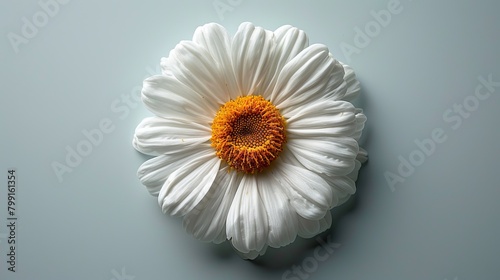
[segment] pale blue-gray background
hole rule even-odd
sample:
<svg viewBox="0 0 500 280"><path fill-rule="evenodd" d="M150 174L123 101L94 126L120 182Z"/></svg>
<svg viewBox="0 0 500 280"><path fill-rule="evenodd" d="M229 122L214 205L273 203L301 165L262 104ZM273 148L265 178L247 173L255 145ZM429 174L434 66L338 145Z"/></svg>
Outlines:
<svg viewBox="0 0 500 280"><path fill-rule="evenodd" d="M61 4L44 21L39 1L5 1L0 2L0 82L1 88L0 132L0 279L130 279L141 280L164 279L283 279L426 279L440 280L495 279L500 275L500 212L498 175L500 86L487 98L474 105L474 94L480 77L500 81L499 1L385 1L258 1L254 0L186 1L71 1ZM222 23L233 35L241 21L250 21L269 30L288 23L304 30L310 35L310 42L327 44L336 58L353 65L363 86L362 96L358 102L368 117L364 143L371 161L361 170L357 195L334 214L334 225L321 238L337 244L334 252L325 260L316 260L314 252L320 245L316 239L301 240L282 250L270 249L265 257L252 262L240 260L226 244L216 246L199 242L184 232L180 220L162 215L156 202L137 181L136 170L146 158L131 148L133 131L142 118L151 115L134 97L144 78L158 72L158 63L180 40L189 39L197 26L213 21ZM17 273L7 272L6 171L13 166L18 171L17 213ZM51 165L55 161L64 163L68 146L74 149L84 139L83 130L91 131L107 120L111 130L73 170L58 179ZM384 175L387 171L399 176L400 156L406 159L412 154L419 160L415 140L429 139L436 128L446 137L403 182L398 182L391 188ZM35 15L41 27L14 50L8 34L22 35L23 17L32 22ZM472 111L463 116L453 111L465 100ZM377 23L374 15L390 9L391 19ZM357 28L370 32L372 37L361 39ZM228 9L219 14L213 4Z"/></svg>

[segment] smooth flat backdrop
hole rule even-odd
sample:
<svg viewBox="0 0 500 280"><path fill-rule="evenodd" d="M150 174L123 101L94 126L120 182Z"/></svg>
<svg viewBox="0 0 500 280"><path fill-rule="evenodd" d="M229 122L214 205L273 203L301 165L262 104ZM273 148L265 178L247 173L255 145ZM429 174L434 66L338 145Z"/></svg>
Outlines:
<svg viewBox="0 0 500 280"><path fill-rule="evenodd" d="M94 280L217 279L428 279L436 280L498 279L500 264L499 142L500 74L500 1L410 1L259 1L255 0L185 1L68 1L44 17L39 1L4 1L0 2L0 81L1 99L0 122L0 279L90 279ZM370 154L369 163L361 169L356 196L341 209L334 209L333 227L320 237L323 242L335 243L336 248L328 254L317 239L300 240L281 250L270 249L265 256L252 262L240 260L227 243L216 245L199 242L183 231L181 220L163 215L156 201L137 180L136 169L147 159L130 146L134 130L141 119L151 115L135 98L144 78L159 72L159 60L181 40L190 39L196 27L208 22L220 22L233 34L244 20L272 30L289 23L306 31L312 43L325 43L338 59L353 66L364 89L357 104L363 107L368 118L363 144ZM16 197L16 273L8 272L7 171L16 167L18 177ZM101 122L108 130L87 155L59 180L52 167L53 162L65 163L68 149L75 149L86 138L82 131L100 129ZM426 154L415 143L431 137L436 130L442 143L428 144ZM31 39L23 36L25 21L38 23L37 31L25 30ZM413 168L398 170L398 166L411 158ZM16 34L25 40L14 45L10 34ZM398 179L390 184L385 175L388 171ZM392 8L390 20L380 15ZM321 260L314 254L321 249Z"/></svg>

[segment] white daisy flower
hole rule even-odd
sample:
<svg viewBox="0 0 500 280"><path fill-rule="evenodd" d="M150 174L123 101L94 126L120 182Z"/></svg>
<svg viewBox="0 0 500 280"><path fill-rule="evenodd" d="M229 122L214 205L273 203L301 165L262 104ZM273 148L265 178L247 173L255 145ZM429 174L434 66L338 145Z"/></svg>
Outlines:
<svg viewBox="0 0 500 280"><path fill-rule="evenodd" d="M151 194L156 196L164 213L183 217L183 224L186 230L200 240L218 243L228 240L243 257L252 259L264 253L268 246L277 248L289 244L298 236L309 238L331 227L331 209L346 201L355 191L355 181L362 161L366 160L366 152L358 147L358 143L366 118L360 109L354 107L349 101L359 94L359 84L351 68L334 59L327 47L321 44L309 45L307 36L303 31L291 26L282 26L273 32L247 23L242 23L232 39L221 25L212 23L197 28L191 41L182 41L170 52L169 57L161 60L162 74L148 78L143 82L142 101L155 116L144 119L135 130L133 146L142 153L155 156L140 166L138 176Z"/></svg>

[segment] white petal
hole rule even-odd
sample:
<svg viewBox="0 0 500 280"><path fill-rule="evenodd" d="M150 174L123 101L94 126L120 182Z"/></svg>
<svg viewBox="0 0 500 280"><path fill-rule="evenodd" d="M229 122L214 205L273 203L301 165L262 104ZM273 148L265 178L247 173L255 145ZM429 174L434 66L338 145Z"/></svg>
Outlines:
<svg viewBox="0 0 500 280"><path fill-rule="evenodd" d="M215 63L214 67L216 68L223 80L223 84L226 88L226 94L229 94L230 98L234 99L238 97L238 88L232 67L231 56L231 43L230 38L225 28L216 23L211 23L198 27L195 32L192 40L206 49L213 59Z"/></svg>
<svg viewBox="0 0 500 280"><path fill-rule="evenodd" d="M368 154L366 150L362 148L360 148L356 158L356 160L360 161L360 163L365 163L368 159Z"/></svg>
<svg viewBox="0 0 500 280"><path fill-rule="evenodd" d="M162 75L169 76L173 76L171 69L169 65L168 58L162 57L160 61L161 71Z"/></svg>
<svg viewBox="0 0 500 280"><path fill-rule="evenodd" d="M331 212L329 211L327 211L326 215L321 219L319 221L320 225L318 234L319 233L323 232L326 230L330 228L332 223L332 219Z"/></svg>
<svg viewBox="0 0 500 280"><path fill-rule="evenodd" d="M360 92L360 84L358 80L357 81L356 76L351 66L344 64L342 64L344 68L345 75L344 76L344 81L345 79L347 85L347 89L346 93L342 99L346 101L351 101L358 97L358 96Z"/></svg>
<svg viewBox="0 0 500 280"><path fill-rule="evenodd" d="M331 206L332 208L340 205L347 201L350 196L356 192L356 186L354 181L348 176L322 176L325 180L329 182L330 186L332 187L334 200Z"/></svg>
<svg viewBox="0 0 500 280"><path fill-rule="evenodd" d="M220 68L207 49L192 41L182 41L169 53L168 62L174 76L182 83L189 87L201 97L201 102L210 104L212 110L211 115L223 104L230 99L229 90L226 86L226 80L224 74L218 69Z"/></svg>
<svg viewBox="0 0 500 280"><path fill-rule="evenodd" d="M236 251L239 256L243 259L247 259L252 260L259 256L264 255L268 247L267 244L266 244L263 249L262 249L259 251L255 251L255 250L247 252L248 253L243 253L237 250Z"/></svg>
<svg viewBox="0 0 500 280"><path fill-rule="evenodd" d="M318 139L290 139L287 144L287 148L290 150L300 163L308 169L318 173L323 173L329 176L341 176L350 173L354 167L354 162L359 149L358 144L354 139L347 137L330 137L332 138Z"/></svg>
<svg viewBox="0 0 500 280"><path fill-rule="evenodd" d="M350 102L340 101L321 100L311 103L283 116L287 119L287 137L291 139L296 138L327 137L336 137L349 136L356 132L356 110Z"/></svg>
<svg viewBox="0 0 500 280"><path fill-rule="evenodd" d="M281 71L286 63L287 63L309 45L307 36L304 31L289 25L284 25L274 31L274 37L276 44L275 52L273 56L270 60L269 71L268 76L273 78L266 88L261 91L264 98L269 99Z"/></svg>
<svg viewBox="0 0 500 280"><path fill-rule="evenodd" d="M232 44L232 59L235 75L239 88L239 96L254 95L262 95L267 88L272 79L271 75L268 74L271 68L273 56L274 56L275 42L273 39L273 33L260 27L256 27L250 23L244 23L239 26L238 30L233 39Z"/></svg>
<svg viewBox="0 0 500 280"><path fill-rule="evenodd" d="M361 167L362 163L358 160L356 160L355 163L355 168L346 176L349 177L351 180L356 181L357 181L359 171Z"/></svg>
<svg viewBox="0 0 500 280"><path fill-rule="evenodd" d="M192 233L195 238L205 241L220 243L226 239L226 221L229 210L241 178L237 172L229 172L224 168L219 171L212 187L201 202L190 212L183 218L183 225L187 232Z"/></svg>
<svg viewBox="0 0 500 280"><path fill-rule="evenodd" d="M328 99L337 100L341 100L346 93L347 89L347 84L344 78L345 74L343 65L339 61L335 60L334 64L333 69L329 78L329 81L324 94L324 98ZM330 55L333 60L333 57L330 53Z"/></svg>
<svg viewBox="0 0 500 280"><path fill-rule="evenodd" d="M358 175L361 165L367 161L368 160L368 156L367 151L362 148L360 148L355 161L355 168L347 175L351 180L356 181L358 177Z"/></svg>
<svg viewBox="0 0 500 280"><path fill-rule="evenodd" d="M162 155L148 160L139 167L137 174L142 184L145 185L148 190L152 195L157 196L167 179L169 175L176 171L181 166L199 157L199 153L204 151L211 147L208 145L198 147L188 152L176 153L177 154Z"/></svg>
<svg viewBox="0 0 500 280"><path fill-rule="evenodd" d="M332 203L332 190L326 181L317 174L304 168L295 166L281 161L273 171L275 178L282 186L297 214L305 218L310 219L317 220L322 218L330 207Z"/></svg>
<svg viewBox="0 0 500 280"><path fill-rule="evenodd" d="M297 215L290 203L286 194L283 192L282 187L270 174L259 174L259 193L268 215L269 227L268 241L267 242L269 246L276 248L287 245L294 241L297 235L298 228L297 219Z"/></svg>
<svg viewBox="0 0 500 280"><path fill-rule="evenodd" d="M309 41L307 36L304 31L289 25L285 25L277 29L274 33L277 46L275 55L279 57L277 69L278 71L282 69L284 65L301 52L309 45Z"/></svg>
<svg viewBox="0 0 500 280"><path fill-rule="evenodd" d="M133 146L142 153L151 155L168 154L187 151L209 140L211 136L210 127L206 126L184 120L176 119L167 119L156 117L150 117L144 119L138 126L135 131L133 142Z"/></svg>
<svg viewBox="0 0 500 280"><path fill-rule="evenodd" d="M218 64L221 63L224 65L230 62L229 49L230 51L230 38L227 32L224 27L216 23L211 23L203 25L197 28L193 36L193 42L197 43L203 47L209 52L211 56Z"/></svg>
<svg viewBox="0 0 500 280"><path fill-rule="evenodd" d="M226 230L227 238L230 239L234 248L243 253L248 253L251 251L261 251L266 244L268 232L268 220L264 205L259 194L259 188L257 184L256 176L243 176L229 211L226 226Z"/></svg>
<svg viewBox="0 0 500 280"><path fill-rule="evenodd" d="M359 141L360 137L361 137L364 126L367 119L365 115L363 113L362 109L360 109L356 108L356 112L355 117L356 118L355 123L355 128L350 137L354 138L357 141Z"/></svg>
<svg viewBox="0 0 500 280"><path fill-rule="evenodd" d="M220 165L220 159L216 157L212 149L208 149L199 152L197 158L182 165L170 175L161 190L158 196L158 201L164 213L168 213L174 216L183 216L190 211L201 201L212 186Z"/></svg>
<svg viewBox="0 0 500 280"><path fill-rule="evenodd" d="M299 230L298 235L301 237L306 238L310 238L322 232L331 227L332 219L332 217L330 211L327 211L325 215L322 219L318 220L310 220L300 217L298 218L299 224Z"/></svg>
<svg viewBox="0 0 500 280"><path fill-rule="evenodd" d="M283 68L277 80L276 85L270 97L271 102L285 114L287 111L292 110L302 104L311 102L324 97L325 89L328 84L330 75L334 69L335 60L331 58L327 46L316 44L308 47L301 52L287 63Z"/></svg>
<svg viewBox="0 0 500 280"><path fill-rule="evenodd" d="M199 123L203 122L207 123L212 120L215 110L211 110L199 95L189 88L178 81L175 77L171 76L158 75L147 78L144 82L142 92L142 100L149 110L158 116L166 118L174 118L186 120Z"/></svg>
<svg viewBox="0 0 500 280"><path fill-rule="evenodd" d="M138 171L138 176L142 184L146 186L147 189L152 195L157 196L161 188L168 177L170 173L168 167L171 163L172 156L167 156L163 155L148 160L141 165Z"/></svg>

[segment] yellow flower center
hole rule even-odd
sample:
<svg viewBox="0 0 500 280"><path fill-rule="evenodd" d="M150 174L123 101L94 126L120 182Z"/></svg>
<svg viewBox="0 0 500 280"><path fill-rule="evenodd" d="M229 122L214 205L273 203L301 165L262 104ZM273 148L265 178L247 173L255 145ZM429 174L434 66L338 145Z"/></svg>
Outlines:
<svg viewBox="0 0 500 280"><path fill-rule="evenodd" d="M212 131L211 142L216 151L216 155L227 162L229 166L239 171L247 173L252 173L259 172L270 166L271 162L276 159L282 150L286 141L285 128L285 120L281 115L279 111L271 102L266 100L261 96L250 95L231 100L221 106L219 110L216 114L211 127Z"/></svg>

